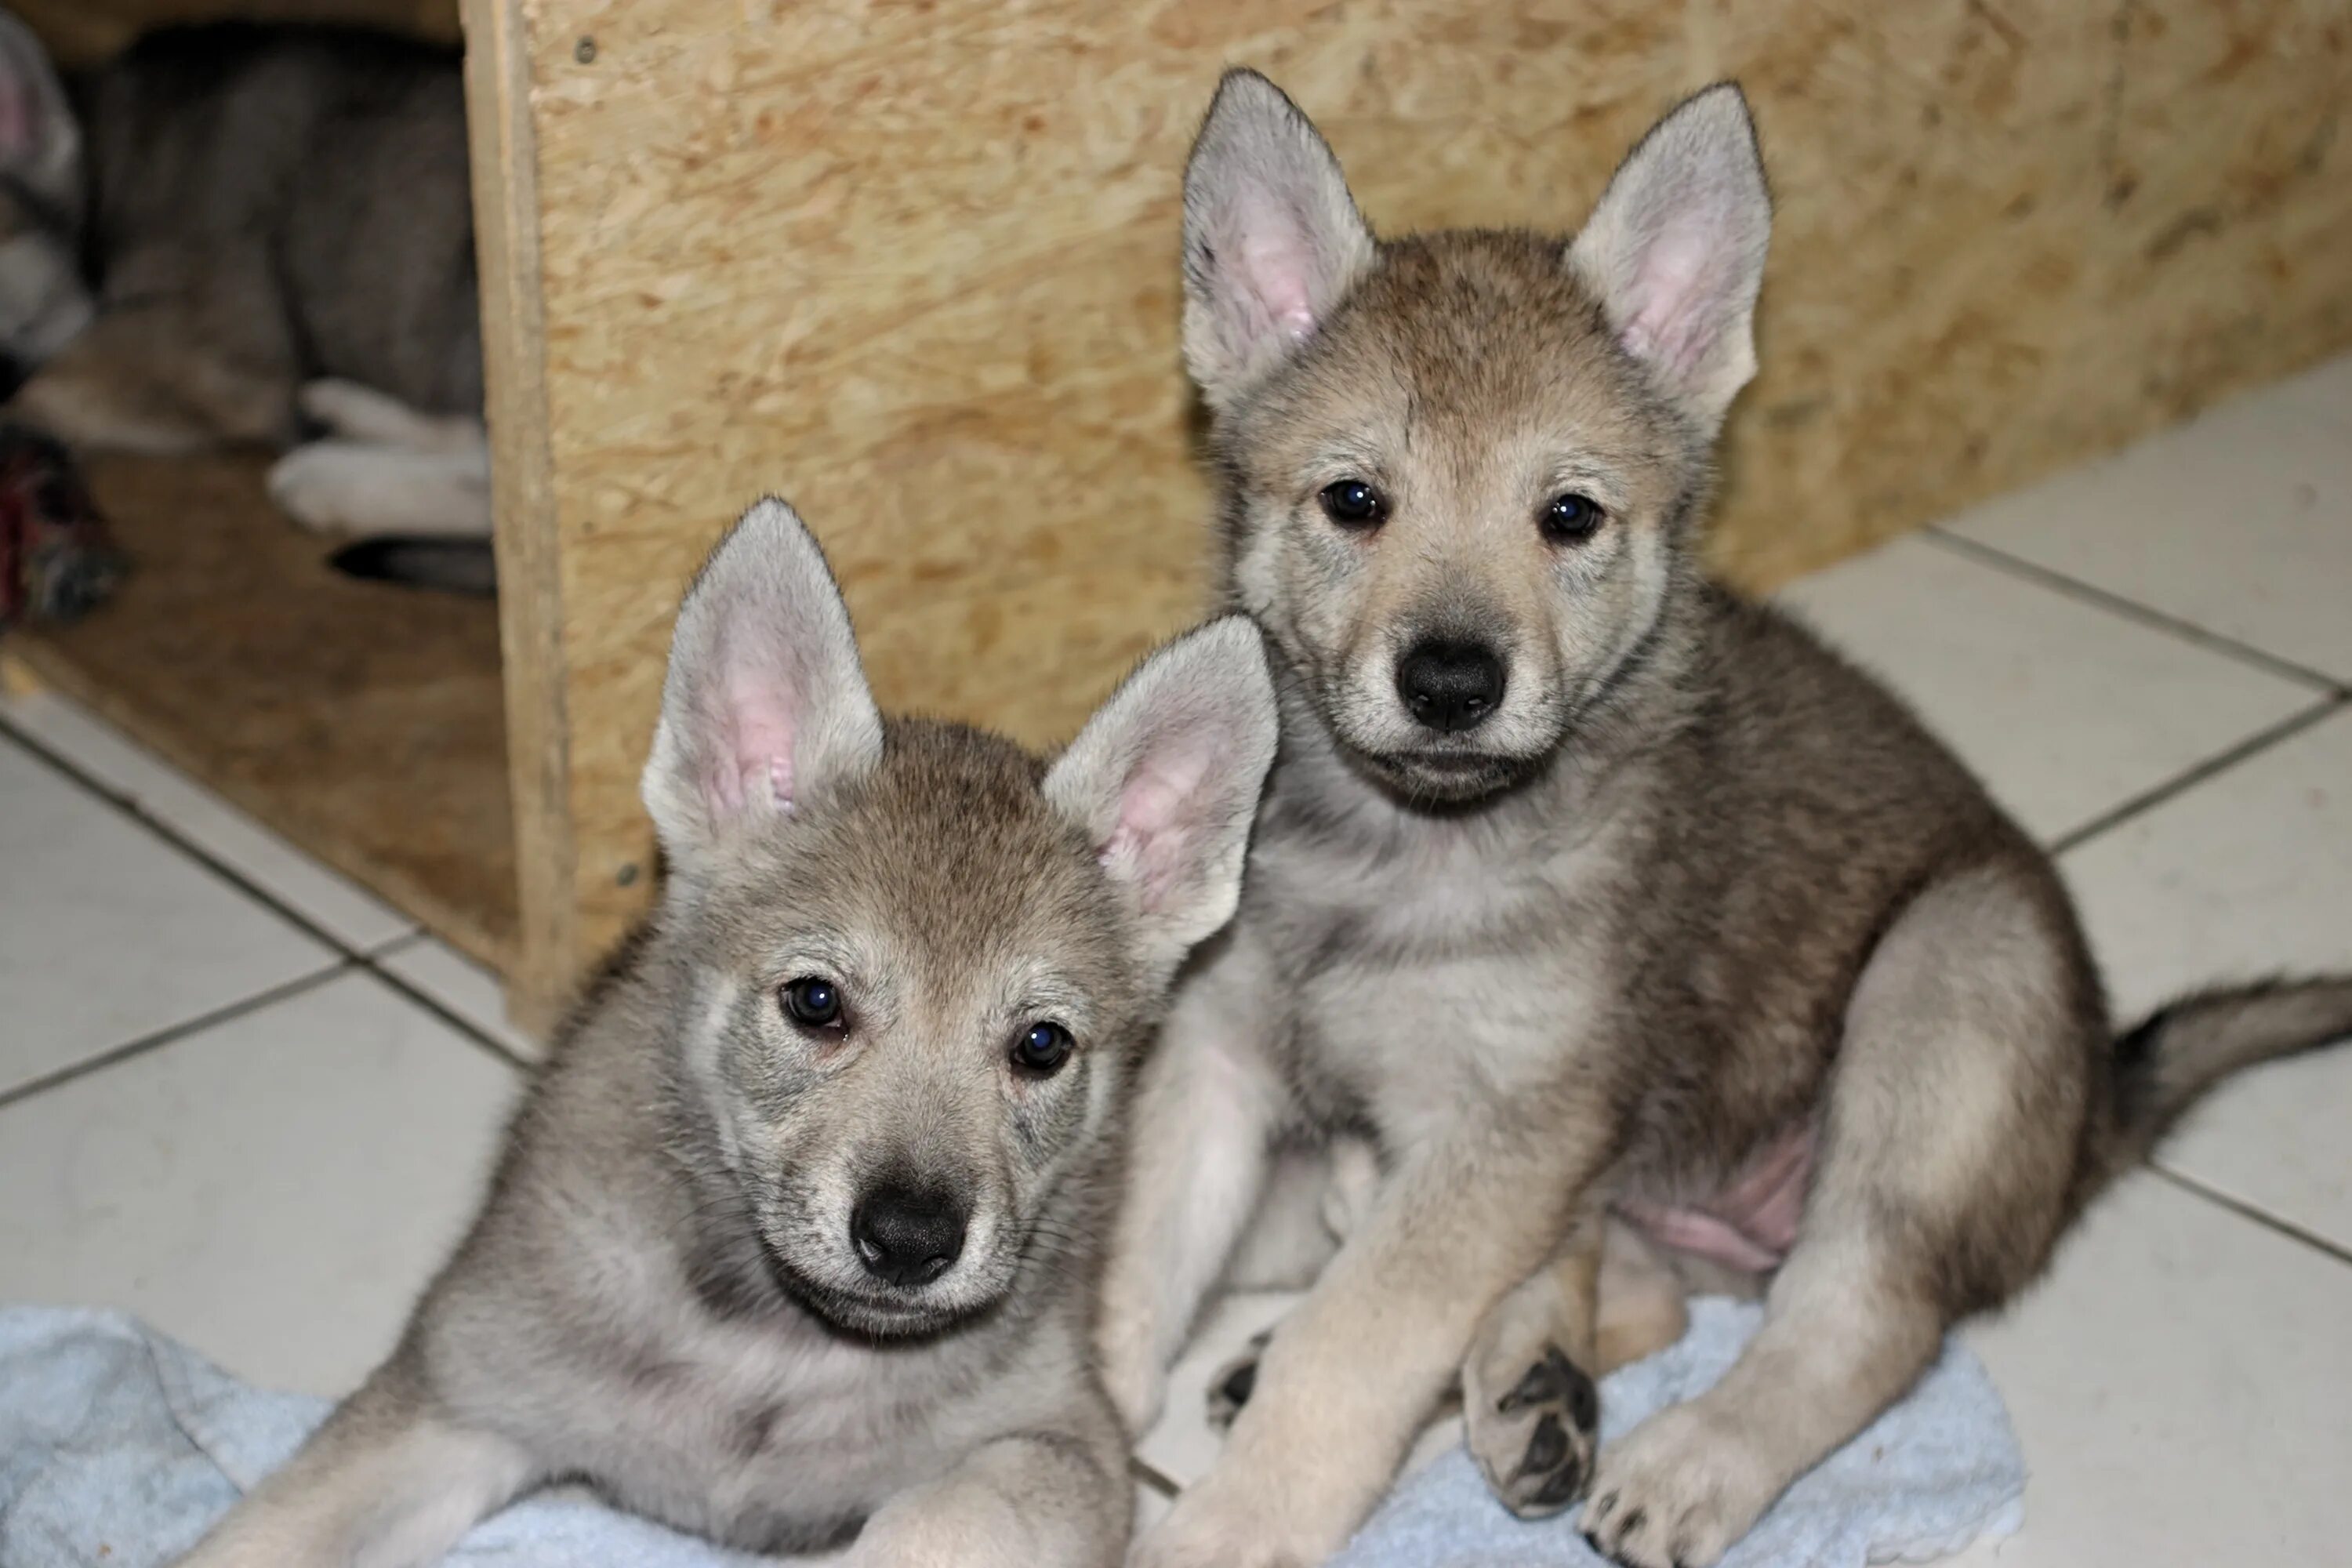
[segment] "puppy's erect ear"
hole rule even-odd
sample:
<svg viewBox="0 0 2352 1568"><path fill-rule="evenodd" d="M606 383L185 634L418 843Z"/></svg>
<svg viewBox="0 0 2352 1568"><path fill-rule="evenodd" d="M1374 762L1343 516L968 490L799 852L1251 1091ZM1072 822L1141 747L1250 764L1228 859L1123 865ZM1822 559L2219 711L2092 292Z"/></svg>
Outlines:
<svg viewBox="0 0 2352 1568"><path fill-rule="evenodd" d="M1668 113L1627 156L1568 253L1568 262L1600 298L1624 348L1649 366L1665 390L1711 433L1756 367L1751 325L1769 237L1770 205L1748 105L1738 86L1724 82L1696 94Z"/></svg>
<svg viewBox="0 0 2352 1568"><path fill-rule="evenodd" d="M80 134L70 106L47 51L23 22L5 11L0 11L0 169L52 205L78 207L80 198Z"/></svg>
<svg viewBox="0 0 2352 1568"><path fill-rule="evenodd" d="M1044 785L1048 801L1087 832L1108 872L1123 888L1141 919L1150 962L1163 980L1192 947L1223 925L1235 910L1250 827L1277 739L1276 701L1260 634L1249 621L1234 616L1215 621L1170 644L1145 660L1088 723L1050 772Z"/></svg>
<svg viewBox="0 0 2352 1568"><path fill-rule="evenodd" d="M1349 192L1339 164L1320 134L1275 84L1252 70L1227 71L1192 149L1185 174L1183 257L1186 296L1182 343L1189 370L1212 408L1222 411L1315 330L1371 261L1375 244Z"/></svg>
<svg viewBox="0 0 2352 1568"><path fill-rule="evenodd" d="M816 542L787 504L771 498L751 507L716 548L685 597L674 633L659 722L640 791L672 863L691 865L732 828L778 815L871 766L881 755L883 729L859 662L845 606Z"/></svg>

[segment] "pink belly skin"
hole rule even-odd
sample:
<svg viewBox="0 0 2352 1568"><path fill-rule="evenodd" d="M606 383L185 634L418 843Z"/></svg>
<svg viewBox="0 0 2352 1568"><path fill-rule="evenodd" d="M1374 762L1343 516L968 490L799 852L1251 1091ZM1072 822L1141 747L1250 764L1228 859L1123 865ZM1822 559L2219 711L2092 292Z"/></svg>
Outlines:
<svg viewBox="0 0 2352 1568"><path fill-rule="evenodd" d="M1777 1268L1793 1247L1814 1155L1815 1130L1809 1123L1765 1145L1723 1190L1696 1205L1668 1206L1628 1198L1616 1205L1618 1211L1659 1244L1744 1271L1762 1273Z"/></svg>

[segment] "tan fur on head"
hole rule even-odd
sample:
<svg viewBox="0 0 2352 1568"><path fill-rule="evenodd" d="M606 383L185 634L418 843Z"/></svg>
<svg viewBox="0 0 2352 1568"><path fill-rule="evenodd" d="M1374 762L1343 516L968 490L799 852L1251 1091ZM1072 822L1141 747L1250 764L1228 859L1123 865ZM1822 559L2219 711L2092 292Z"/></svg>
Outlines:
<svg viewBox="0 0 2352 1568"><path fill-rule="evenodd" d="M683 1045L688 1066L782 1264L876 1330L976 1311L1008 1290L1045 1200L1076 1155L1098 1148L1126 1069L1119 1052L1187 950L1231 917L1249 822L1274 749L1276 719L1258 634L1238 617L1213 623L1149 658L1048 771L1005 741L958 726L882 721L867 688L845 606L815 540L786 503L771 498L751 508L713 552L681 606L643 794L669 863L660 924L694 959L704 1010ZM854 1212L872 1190L891 1181L952 1196L970 1230L955 1263L911 1303L877 1297L852 1245ZM1007 1049L1040 1020L1076 1042L1066 1068L1024 1075ZM839 997L838 1028L796 1025L779 994L811 976Z"/></svg>
<svg viewBox="0 0 2352 1568"><path fill-rule="evenodd" d="M1222 85L1186 174L1187 357L1217 420L1216 456L1228 475L1231 598L1266 625L1340 741L1373 773L1412 795L1463 799L1493 791L1542 761L1656 631L1708 479L1706 447L1727 404L1754 368L1749 328L1770 215L1743 100L1727 87L1692 99L1634 151L1573 243L1531 233L1452 232L1375 245L1321 137L1270 83L1237 71ZM1493 711L1470 730L1433 733L1404 688L1403 660L1430 642L1475 645L1500 666ZM1354 527L1328 514L1329 487L1353 483L1379 498L1379 521ZM1578 537L1547 530L1552 508L1589 507L1598 525Z"/></svg>

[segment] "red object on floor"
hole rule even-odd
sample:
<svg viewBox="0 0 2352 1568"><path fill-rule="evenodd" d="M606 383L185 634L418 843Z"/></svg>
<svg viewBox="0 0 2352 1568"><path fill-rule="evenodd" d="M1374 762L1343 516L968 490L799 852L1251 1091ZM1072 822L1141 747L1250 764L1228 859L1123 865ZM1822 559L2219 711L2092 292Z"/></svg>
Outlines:
<svg viewBox="0 0 2352 1568"><path fill-rule="evenodd" d="M24 619L37 618L62 623L76 619L111 595L126 568L69 453L55 439L19 426L0 426L0 632Z"/></svg>

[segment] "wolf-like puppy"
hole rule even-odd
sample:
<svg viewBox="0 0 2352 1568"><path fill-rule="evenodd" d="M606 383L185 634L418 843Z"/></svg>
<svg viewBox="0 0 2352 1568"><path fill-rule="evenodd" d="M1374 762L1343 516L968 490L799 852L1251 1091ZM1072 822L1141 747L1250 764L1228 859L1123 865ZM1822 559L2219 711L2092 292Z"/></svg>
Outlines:
<svg viewBox="0 0 2352 1568"><path fill-rule="evenodd" d="M881 720L866 689L845 608L813 538L779 501L752 509L711 557L681 609L644 793L670 869L657 912L560 1042L517 1117L484 1209L383 1366L194 1552L200 1568L421 1564L436 1559L479 1518L541 1482L583 1479L619 1505L741 1549L787 1552L856 1539L847 1562L900 1568L1101 1568L1118 1560L1133 1500L1119 1427L1087 1357L1095 1267L1128 1064L1184 952L1232 913L1252 811L1276 742L1276 711L1258 633L1237 616L1193 632L1147 660L1050 769L1008 742L958 725Z"/></svg>
<svg viewBox="0 0 2352 1568"><path fill-rule="evenodd" d="M1235 923L1181 989L1138 1104L1132 1175L1106 1282L1105 1376L1129 1420L1141 1423L1285 1141L1369 1136L1381 1170L1368 1205L1304 1303L1272 1336L1223 1457L1139 1550L1150 1568L1297 1568L1326 1557L1374 1502L1430 1408L1459 1376L1472 1451L1508 1505L1535 1516L1590 1495L1580 1522L1608 1553L1644 1568L1712 1564L1786 1486L1910 1385L1956 1318L2002 1303L2042 1269L2064 1226L2210 1086L2232 1069L2352 1030L2352 980L2214 994L2180 1003L2117 1038L2069 901L2050 862L1897 701L1785 620L1706 581L1697 542L1717 427L1754 366L1750 328L1770 207L1743 97L1722 85L1678 107L1632 152L1577 236L1456 231L1376 242L1321 137L1265 79L1236 72L1220 89L1186 173L1184 351L1213 416L1227 602L1259 619L1274 647L1284 732ZM1595 1456L1593 1376L1679 1332L1683 1282L1769 1284L1766 1325L1723 1382Z"/></svg>

